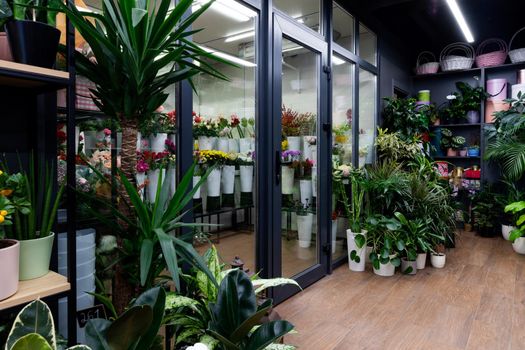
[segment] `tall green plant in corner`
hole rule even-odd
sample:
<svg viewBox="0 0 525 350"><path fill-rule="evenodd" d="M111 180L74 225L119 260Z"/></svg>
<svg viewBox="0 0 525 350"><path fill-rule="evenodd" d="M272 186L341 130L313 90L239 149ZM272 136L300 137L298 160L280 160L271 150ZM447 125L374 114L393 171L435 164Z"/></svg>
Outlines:
<svg viewBox="0 0 525 350"><path fill-rule="evenodd" d="M190 41L189 37L197 31L190 29L192 25L212 4L213 0L204 5L196 11L185 17L191 10L192 0L181 0L172 8L172 0L145 1L127 0L103 0L101 13L87 12L78 9L73 0L69 0L66 4L58 4L60 12L65 12L70 21L93 51L94 59L88 59L78 52L74 52L77 72L91 80L97 87L92 91L94 103L107 115L117 119L122 128L121 169L125 177L134 183L136 167L136 150L137 130L140 121L152 115L154 111L166 101L169 94L165 92L172 84L191 78L200 73L206 73L221 79L227 78L213 68L210 62L220 62L230 64ZM134 294L133 286L122 278L121 268L118 264L114 287L118 290L116 304L121 312ZM119 211L130 220L135 220L131 206L124 205L129 202L129 193L120 185L118 192L122 198L119 202ZM134 237L134 227L128 227L127 237ZM122 236L118 245L122 246Z"/></svg>

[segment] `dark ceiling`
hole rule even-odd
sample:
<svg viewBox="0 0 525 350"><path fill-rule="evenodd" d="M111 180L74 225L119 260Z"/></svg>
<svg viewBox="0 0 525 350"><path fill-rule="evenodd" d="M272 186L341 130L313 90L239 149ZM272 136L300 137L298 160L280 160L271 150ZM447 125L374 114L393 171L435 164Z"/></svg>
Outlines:
<svg viewBox="0 0 525 350"><path fill-rule="evenodd" d="M410 56L415 57L418 52L425 50L433 51L438 56L442 48L448 44L457 41L465 41L461 31L449 9L445 0L352 0L345 3L354 9L364 17L378 23L383 31L388 31L403 42L409 51ZM475 39L474 47L487 38L500 38L508 43L513 34L520 28L525 26L525 0L457 0ZM525 47L525 30L517 40L518 47Z"/></svg>

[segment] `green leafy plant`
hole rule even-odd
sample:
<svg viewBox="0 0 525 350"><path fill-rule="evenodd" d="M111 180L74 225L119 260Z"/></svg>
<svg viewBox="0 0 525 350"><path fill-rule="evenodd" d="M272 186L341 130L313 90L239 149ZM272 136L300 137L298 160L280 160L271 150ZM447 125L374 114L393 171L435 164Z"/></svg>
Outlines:
<svg viewBox="0 0 525 350"><path fill-rule="evenodd" d="M427 132L430 120L430 110L428 106L424 105L417 105L417 100L414 98L387 98L383 98L386 103L383 112L383 127L399 133L400 137L404 140L411 140L415 137Z"/></svg>
<svg viewBox="0 0 525 350"><path fill-rule="evenodd" d="M510 242L514 242L518 238L525 236L525 201L515 202L510 204L505 207L505 212L511 213L516 216L516 222L515 220L516 228L511 233L509 237Z"/></svg>
<svg viewBox="0 0 525 350"><path fill-rule="evenodd" d="M452 137L451 147L456 150L461 149L464 147L466 140L463 136L456 136Z"/></svg>
<svg viewBox="0 0 525 350"><path fill-rule="evenodd" d="M187 204L191 203L194 194L200 187L214 168L210 167L195 186L190 189L196 164L194 163L186 173L179 184L173 197L168 198L170 182L160 176L156 192L155 200L153 204L143 201L136 187L120 172L120 181L127 192L130 202L126 203L137 219L131 220L110 203L92 195L79 192L79 195L90 199L107 207L118 220L112 220L95 209L90 210L91 215L110 228L124 238L123 247L120 251L127 272L127 276L134 285L139 285L148 288L153 287L163 271L167 268L177 288L180 288L179 268L180 260L200 269L211 278L213 277L201 257L187 240L191 240L192 235L182 236L176 236L172 234L175 230L184 227L194 228L204 225L183 222ZM135 229L136 235L131 237L126 236L127 228L120 225L119 220ZM95 168L91 167L101 181L108 183L107 179Z"/></svg>
<svg viewBox="0 0 525 350"><path fill-rule="evenodd" d="M57 342L56 335L52 313L47 305L40 300L35 300L24 307L18 314L14 322L5 345L5 350L27 350L31 349L46 350L57 350ZM89 346L80 345L67 348L70 350L90 350Z"/></svg>
<svg viewBox="0 0 525 350"><path fill-rule="evenodd" d="M381 264L385 264L392 263L395 267L399 266L401 262L397 250L396 244L400 237L398 232L401 227L400 222L395 217L389 218L382 215L375 215L368 218L367 222L368 234L368 241L372 247L372 251L369 256L371 263L375 269L379 269Z"/></svg>
<svg viewBox="0 0 525 350"><path fill-rule="evenodd" d="M268 312L272 306L272 300L268 299L259 306L257 304L255 290L251 280L243 271L235 270L226 275L222 281L218 293L217 302L209 304L211 312L211 319L208 330L222 344L225 349L240 350L261 350L293 330L293 325L287 321L281 320L267 322L258 326L261 320Z"/></svg>
<svg viewBox="0 0 525 350"><path fill-rule="evenodd" d="M156 287L146 291L140 295L131 303L126 311L119 316L114 312L114 308L110 308L112 311L113 321L102 319L92 319L87 322L86 327L86 343L94 350L137 350L157 348L162 348L161 339L158 333L163 321L166 299L166 295L164 289L160 287Z"/></svg>
<svg viewBox="0 0 525 350"><path fill-rule="evenodd" d="M34 159L30 156L29 163L29 172L23 170L18 173L8 175L9 170L5 164L2 165L3 170L0 176L0 196L4 196L8 198L13 207L12 218L13 225L5 226L5 233L8 238L20 240L26 240L46 237L50 235L56 216L59 204L65 188L65 184L60 184L57 191L54 185L54 171L52 166L42 166L37 174L34 164ZM22 168L21 163L18 167Z"/></svg>
<svg viewBox="0 0 525 350"><path fill-rule="evenodd" d="M391 132L387 129L378 128L378 134L376 138L375 145L377 148L378 156L382 161L401 162L408 161L414 159L417 155L422 153L421 149L418 143L420 142L419 137L414 137L408 140L402 138L399 132Z"/></svg>
<svg viewBox="0 0 525 350"><path fill-rule="evenodd" d="M463 82L456 82L456 87L459 91L461 95L461 103L464 113L465 118L466 116L466 112L471 111L479 111L481 106L481 102L485 100L489 96L485 90L482 86L474 87L467 83Z"/></svg>
<svg viewBox="0 0 525 350"><path fill-rule="evenodd" d="M218 289L214 283L201 271L194 269L190 275L184 275L187 287L184 295L176 293L168 293L166 301L166 310L165 323L175 327L175 341L176 345L181 346L185 344L192 344L198 342L206 344L210 350L214 349L219 346L219 341L215 338L207 331L208 325L211 320L211 311L208 303L217 301L218 293ZM216 248L213 246L204 253L204 258L217 283L220 284L227 274L234 270L229 270L223 271L224 266L220 261ZM260 279L255 276L251 280L257 296L268 288L288 284L294 285L300 288L296 281L286 278Z"/></svg>
<svg viewBox="0 0 525 350"><path fill-rule="evenodd" d="M474 225L479 234L485 236L493 236L495 233L496 224L499 220L500 214L498 210L497 202L495 200L496 194L488 184L483 189L477 192L473 197L472 201L473 205L472 210L474 221Z"/></svg>
<svg viewBox="0 0 525 350"><path fill-rule="evenodd" d="M495 113L495 121L493 125L487 125L485 129L488 145L485 154L485 159L497 162L501 167L503 174L512 181L516 181L522 178L525 172L525 95L520 92L516 99L504 100L511 105L507 111L502 111Z"/></svg>

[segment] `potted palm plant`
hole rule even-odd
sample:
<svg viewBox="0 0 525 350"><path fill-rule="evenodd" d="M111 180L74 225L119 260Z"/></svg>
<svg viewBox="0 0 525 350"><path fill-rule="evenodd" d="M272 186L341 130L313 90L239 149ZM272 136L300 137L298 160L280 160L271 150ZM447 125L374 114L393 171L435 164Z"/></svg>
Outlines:
<svg viewBox="0 0 525 350"><path fill-rule="evenodd" d="M34 160L30 159L29 172L21 172L10 175L4 170L0 176L0 186L2 190L0 196L4 196L9 199L13 208L12 219L13 225L5 226L5 233L8 238L20 240L19 280L27 280L41 277L49 272L50 259L55 234L51 230L54 224L58 207L65 187L61 184L53 201L54 185L54 170L48 166L37 174L33 165Z"/></svg>
<svg viewBox="0 0 525 350"><path fill-rule="evenodd" d="M60 11L65 12L69 20L93 51L93 59L88 59L79 52L75 52L76 71L94 83L97 88L93 92L93 101L103 113L118 120L122 128L121 169L125 177L134 182L137 158L136 154L138 125L141 120L152 115L168 98L167 89L175 83L191 78L200 73L205 73L221 79L228 79L224 75L215 70L210 63L217 62L230 63L192 43L188 38L192 33L191 26L214 2L208 2L188 16L185 15L191 11L193 0L181 0L173 7L172 0L146 1L124 0L116 1L104 0L101 13L82 12L72 0L66 3L57 2ZM117 309L123 311L134 292L135 288L133 283L123 278L122 270L118 265L114 288L119 291L115 299ZM118 191L120 198L120 212L130 219L135 220L131 209L124 204L129 201L128 193L121 186ZM131 225L124 225L129 228L126 237L135 236L135 228ZM118 240L120 245L124 242L121 236ZM90 21L94 16L97 21Z"/></svg>

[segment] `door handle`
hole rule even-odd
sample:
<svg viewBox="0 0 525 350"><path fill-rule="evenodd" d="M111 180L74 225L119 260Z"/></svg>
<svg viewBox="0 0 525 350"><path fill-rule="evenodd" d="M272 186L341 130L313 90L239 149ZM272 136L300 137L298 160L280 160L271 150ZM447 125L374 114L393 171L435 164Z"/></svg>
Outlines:
<svg viewBox="0 0 525 350"><path fill-rule="evenodd" d="M276 151L275 154L275 180L277 185L280 185L281 177L281 153L280 151Z"/></svg>

